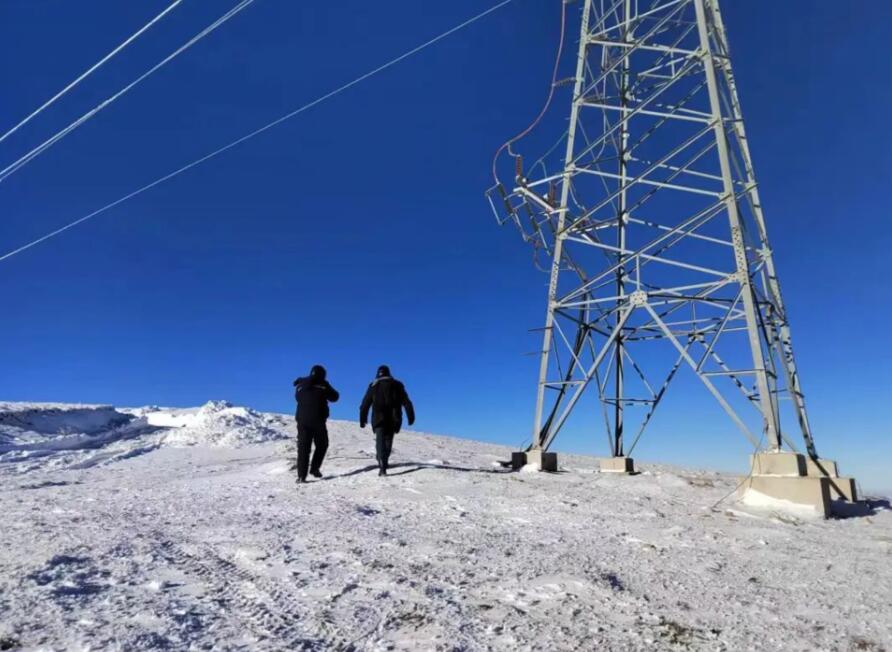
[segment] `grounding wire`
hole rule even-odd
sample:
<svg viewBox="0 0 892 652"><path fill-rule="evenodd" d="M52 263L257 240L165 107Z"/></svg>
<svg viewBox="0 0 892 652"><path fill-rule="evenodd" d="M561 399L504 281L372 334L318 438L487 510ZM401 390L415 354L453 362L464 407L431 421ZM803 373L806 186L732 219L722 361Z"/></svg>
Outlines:
<svg viewBox="0 0 892 652"><path fill-rule="evenodd" d="M130 83L45 141L11 164L0 170L0 183L77 128L89 120L102 110L128 92L133 88L209 34L254 2L254 0L242 0L239 3L158 63L153 66Z"/></svg>
<svg viewBox="0 0 892 652"><path fill-rule="evenodd" d="M481 19L513 1L514 0L502 0L501 2L453 27L437 36L356 78L261 127L169 173L80 218L0 256L0 261L6 260L64 232L169 180L190 169L199 165L321 103L363 81L389 68Z"/></svg>
<svg viewBox="0 0 892 652"><path fill-rule="evenodd" d="M124 41L42 105L10 129L0 137L0 142L2 142L50 106L116 55L149 29L182 2L182 0L175 0L169 6Z"/></svg>

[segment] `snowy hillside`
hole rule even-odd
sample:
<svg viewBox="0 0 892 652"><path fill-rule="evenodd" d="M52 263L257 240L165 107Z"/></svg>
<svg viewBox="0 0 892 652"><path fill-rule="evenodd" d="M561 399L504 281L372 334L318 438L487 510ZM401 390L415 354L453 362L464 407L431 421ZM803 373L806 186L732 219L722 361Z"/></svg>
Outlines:
<svg viewBox="0 0 892 652"><path fill-rule="evenodd" d="M563 456L561 474L505 472L498 463L511 451L494 445L415 433L397 435L391 476L380 479L374 471L374 443L370 433L349 422L330 423L331 445L323 479L297 488L288 465L293 454L292 418L214 402L192 410L98 406L0 403L0 649L61 650L213 649L218 650L416 650L771 649L879 650L892 648L892 512L885 501L873 500L866 516L825 521L735 504L731 498L712 507L736 488L736 477L645 464L641 476L598 474L596 458Z"/></svg>

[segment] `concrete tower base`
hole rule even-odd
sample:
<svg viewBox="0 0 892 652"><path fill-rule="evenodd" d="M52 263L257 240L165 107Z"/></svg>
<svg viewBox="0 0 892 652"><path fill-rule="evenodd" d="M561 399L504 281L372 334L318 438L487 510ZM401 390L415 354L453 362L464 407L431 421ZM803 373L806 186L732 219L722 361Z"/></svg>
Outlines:
<svg viewBox="0 0 892 652"><path fill-rule="evenodd" d="M778 452L761 452L751 456L751 464L752 472L742 486L743 491L752 490L769 497L812 507L825 518L831 516L831 508L833 499L854 502L858 499L853 478L839 478L837 465L834 461L821 459L813 460L801 454L784 451Z"/></svg>
<svg viewBox="0 0 892 652"><path fill-rule="evenodd" d="M845 500L851 502L858 502L858 497L855 482L853 478L843 477L839 476L837 465L835 461L820 459L814 460L810 458L806 458L806 475L809 477L825 477L828 479L831 497L834 500Z"/></svg>
<svg viewBox="0 0 892 652"><path fill-rule="evenodd" d="M827 518L831 515L831 502L828 478L810 477L762 476L754 475L747 479L742 488L744 492L753 491L777 500L782 500L799 505L812 507L818 515Z"/></svg>
<svg viewBox="0 0 892 652"><path fill-rule="evenodd" d="M621 456L618 457L602 458L600 461L600 471L603 473L635 474L633 458Z"/></svg>
<svg viewBox="0 0 892 652"><path fill-rule="evenodd" d="M532 449L525 452L516 452L512 453L511 465L514 470L517 470L528 464L535 464L540 471L553 472L558 472L558 463L556 453L543 451L540 449Z"/></svg>

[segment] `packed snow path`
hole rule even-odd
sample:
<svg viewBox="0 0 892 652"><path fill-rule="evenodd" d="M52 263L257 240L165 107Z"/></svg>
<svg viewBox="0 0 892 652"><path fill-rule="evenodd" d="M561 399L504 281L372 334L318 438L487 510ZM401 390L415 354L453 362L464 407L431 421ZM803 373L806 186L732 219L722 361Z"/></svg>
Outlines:
<svg viewBox="0 0 892 652"><path fill-rule="evenodd" d="M652 466L634 478L599 474L595 458L565 456L562 474L507 473L496 463L510 451L483 443L410 433L397 435L391 476L377 477L372 434L350 423L333 422L325 479L297 487L289 467L293 452L291 419L218 404L192 411L136 410L125 416L107 407L104 416L59 406L0 406L0 649L426 650L759 649L881 650L892 645L892 511L878 501L870 516L824 521L744 508L727 502L714 511L710 507L735 487L735 477Z"/></svg>

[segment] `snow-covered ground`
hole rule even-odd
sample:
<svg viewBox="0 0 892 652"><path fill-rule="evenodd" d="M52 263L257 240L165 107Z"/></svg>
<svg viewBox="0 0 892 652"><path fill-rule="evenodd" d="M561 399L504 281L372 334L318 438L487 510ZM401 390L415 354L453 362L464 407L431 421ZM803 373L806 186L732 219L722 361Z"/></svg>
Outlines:
<svg viewBox="0 0 892 652"><path fill-rule="evenodd" d="M214 402L192 410L0 403L0 649L51 650L211 649L216 650L470 650L715 649L876 650L892 648L892 515L887 502L874 500L863 516L823 521L784 511L719 501L735 489L736 477L651 465L634 478L599 473L596 458L564 455L560 474L505 472L497 463L511 451L495 445L408 432L397 435L392 475L380 479L375 472L372 435L351 422L330 422L331 447L322 479L297 488L288 464L293 456L293 419Z"/></svg>

